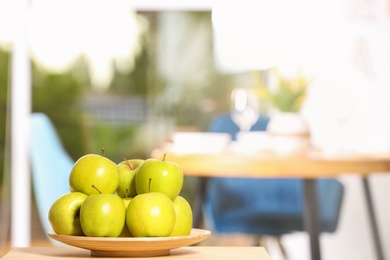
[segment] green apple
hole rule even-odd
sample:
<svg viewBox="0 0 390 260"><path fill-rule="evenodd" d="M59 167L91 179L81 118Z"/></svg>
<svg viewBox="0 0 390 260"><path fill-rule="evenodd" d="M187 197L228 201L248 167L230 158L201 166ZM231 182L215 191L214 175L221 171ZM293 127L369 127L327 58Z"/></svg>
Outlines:
<svg viewBox="0 0 390 260"><path fill-rule="evenodd" d="M175 225L170 235L171 236L186 236L190 235L192 228L193 220L193 216L191 207L187 200L181 196L177 196L175 200L173 202L176 214L176 220Z"/></svg>
<svg viewBox="0 0 390 260"><path fill-rule="evenodd" d="M71 192L63 195L56 199L49 209L48 218L52 228L56 234L61 235L81 236L84 235L80 223L80 209L87 196L86 194L78 192Z"/></svg>
<svg viewBox="0 0 390 260"><path fill-rule="evenodd" d="M90 195L100 193L91 186L94 185L99 188L100 192L106 194L111 194L115 192L119 184L119 175L117 166L114 162L107 158L101 155L93 154L88 154L79 158L75 163L70 173L69 178L69 185L71 191L78 191Z"/></svg>
<svg viewBox="0 0 390 260"><path fill-rule="evenodd" d="M132 237L132 235L129 230L127 226L127 224L125 224L122 231L120 235L120 237ZM126 211L127 209L127 208L132 198L123 198L123 202L125 206Z"/></svg>
<svg viewBox="0 0 390 260"><path fill-rule="evenodd" d="M83 231L86 236L95 237L118 237L121 233L125 224L126 209L123 201L120 197L115 194L94 194L87 197L81 207L80 212L80 220L81 226Z"/></svg>
<svg viewBox="0 0 390 260"><path fill-rule="evenodd" d="M123 198L128 197L133 197L137 195L136 191L135 182L135 177L137 170L138 172L139 166L145 161L141 159L133 159L131 160L125 160L118 164L119 180L119 185L116 191L117 195ZM128 194L126 194L126 190L128 190Z"/></svg>
<svg viewBox="0 0 390 260"><path fill-rule="evenodd" d="M166 194L173 201L179 194L182 188L183 184L183 174L181 169L176 163L165 161L165 156L163 160L149 159L145 160L139 168L138 172L136 174L136 179L135 181L137 194L140 194L152 192L160 192Z"/></svg>
<svg viewBox="0 0 390 260"><path fill-rule="evenodd" d="M151 192L138 195L131 200L126 211L126 223L129 230L134 237L168 237L171 233L175 224L176 218L176 214L173 203L169 197L162 193L156 192Z"/></svg>

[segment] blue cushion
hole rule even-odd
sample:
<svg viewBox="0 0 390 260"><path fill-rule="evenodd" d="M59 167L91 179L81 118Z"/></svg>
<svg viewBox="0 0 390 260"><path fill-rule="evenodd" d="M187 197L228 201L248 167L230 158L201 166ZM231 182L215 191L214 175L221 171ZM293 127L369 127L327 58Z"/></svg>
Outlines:
<svg viewBox="0 0 390 260"><path fill-rule="evenodd" d="M205 211L215 229L220 232L240 232L258 234L267 234L278 235L295 231L303 231L303 188L301 179L260 179L238 178L211 178L208 182L206 193ZM321 230L327 232L333 232L337 226L343 191L343 186L337 180L331 179L321 179L317 181L317 189L321 214Z"/></svg>
<svg viewBox="0 0 390 260"><path fill-rule="evenodd" d="M54 201L62 195L70 192L69 187L69 174L74 164L73 160L65 150L57 133L50 119L44 113L33 113L31 120L31 143L30 147L33 189L38 211L43 228L46 233L52 230L52 229L48 220L48 213L50 208Z"/></svg>
<svg viewBox="0 0 390 260"><path fill-rule="evenodd" d="M303 184L301 179L264 179L242 178L209 178L206 190L204 209L207 217L215 230L222 233L231 232L241 232L245 233L279 235L295 231L303 231ZM336 229L343 195L343 187L341 183L334 179L319 179L317 182L317 189L321 214L321 230L327 232L332 232ZM222 132L231 133L233 140L239 129L231 119L229 115L223 115L218 117L211 123L209 131L214 132ZM266 117L260 117L256 124L252 127L251 131L265 131L269 119Z"/></svg>

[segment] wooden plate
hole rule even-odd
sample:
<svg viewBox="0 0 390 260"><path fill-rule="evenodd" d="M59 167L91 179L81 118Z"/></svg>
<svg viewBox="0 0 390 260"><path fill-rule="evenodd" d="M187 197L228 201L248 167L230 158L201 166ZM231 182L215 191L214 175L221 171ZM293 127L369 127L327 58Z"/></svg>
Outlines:
<svg viewBox="0 0 390 260"><path fill-rule="evenodd" d="M58 235L53 232L48 233L49 237L66 244L73 246L90 250L92 256L126 257L147 257L169 255L171 249L192 245L197 243L211 236L211 232L207 230L197 229L192 229L192 230L189 236L164 237L117 237L113 238L105 237L68 236L64 235Z"/></svg>

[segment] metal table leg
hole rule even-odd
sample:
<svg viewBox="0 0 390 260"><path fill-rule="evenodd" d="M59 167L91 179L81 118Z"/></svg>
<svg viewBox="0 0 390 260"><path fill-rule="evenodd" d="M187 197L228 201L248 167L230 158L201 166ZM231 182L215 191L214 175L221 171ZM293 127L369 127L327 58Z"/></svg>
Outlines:
<svg viewBox="0 0 390 260"><path fill-rule="evenodd" d="M304 225L305 229L309 234L310 238L311 260L321 260L319 237L320 233L319 216L319 205L317 197L319 196L317 194L316 179L303 179L304 193Z"/></svg>
<svg viewBox="0 0 390 260"><path fill-rule="evenodd" d="M377 224L373 205L371 193L367 177L363 177L362 181L363 181L364 192L368 209L370 223L374 240L375 246L375 250L377 255L377 259L380 260L384 260L383 250L382 249L379 232Z"/></svg>
<svg viewBox="0 0 390 260"><path fill-rule="evenodd" d="M193 227L196 228L200 228L201 222L202 224L203 212L202 208L203 206L208 177L199 177L198 181L199 181L196 191L196 195L193 208Z"/></svg>

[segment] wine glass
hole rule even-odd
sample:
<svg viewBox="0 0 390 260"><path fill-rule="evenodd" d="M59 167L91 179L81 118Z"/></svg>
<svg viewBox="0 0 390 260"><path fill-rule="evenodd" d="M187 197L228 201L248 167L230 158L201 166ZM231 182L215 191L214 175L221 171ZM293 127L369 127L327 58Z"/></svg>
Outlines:
<svg viewBox="0 0 390 260"><path fill-rule="evenodd" d="M231 109L230 114L232 119L242 132L249 131L251 128L257 121L260 115L259 110L259 100L255 92L251 89L241 88L237 88L232 91L231 98Z"/></svg>

